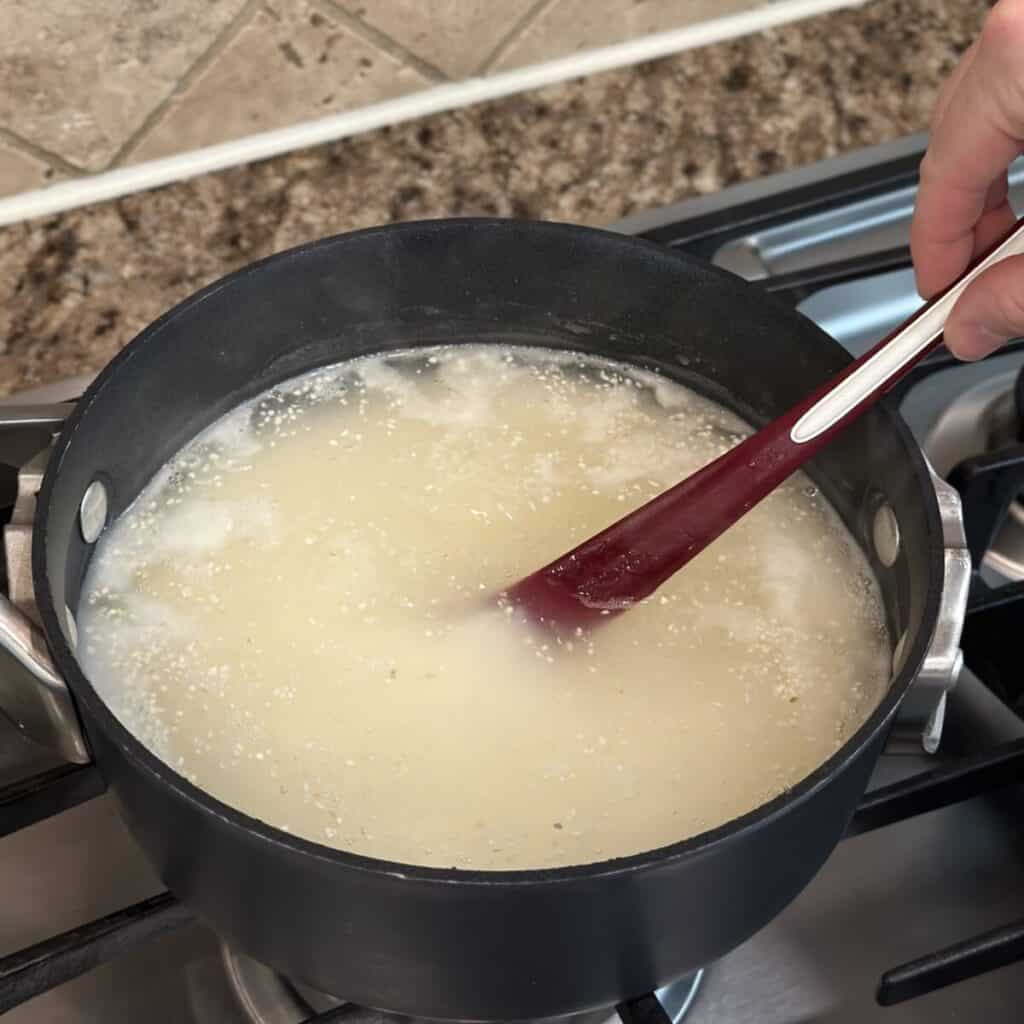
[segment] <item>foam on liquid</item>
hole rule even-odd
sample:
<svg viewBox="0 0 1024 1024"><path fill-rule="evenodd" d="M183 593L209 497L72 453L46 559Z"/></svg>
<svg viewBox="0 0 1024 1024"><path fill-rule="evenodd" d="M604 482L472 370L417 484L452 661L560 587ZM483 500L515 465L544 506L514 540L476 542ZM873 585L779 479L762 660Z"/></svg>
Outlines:
<svg viewBox="0 0 1024 1024"><path fill-rule="evenodd" d="M80 654L95 687L126 726L197 785L254 817L326 845L410 864L500 869L585 863L657 848L726 822L781 793L826 760L865 719L888 687L889 648L878 590L863 556L833 510L801 475L767 499L646 602L591 634L557 641L483 600L698 468L749 432L734 416L673 382L591 359L522 349L463 346L359 360L297 378L230 413L184 448L105 534L93 561L80 614Z"/></svg>

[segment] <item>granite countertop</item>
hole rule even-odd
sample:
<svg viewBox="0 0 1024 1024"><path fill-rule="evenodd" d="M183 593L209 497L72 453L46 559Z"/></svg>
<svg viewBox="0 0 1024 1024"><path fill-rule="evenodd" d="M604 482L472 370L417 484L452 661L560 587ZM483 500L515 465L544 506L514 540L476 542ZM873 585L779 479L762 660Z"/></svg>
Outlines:
<svg viewBox="0 0 1024 1024"><path fill-rule="evenodd" d="M98 369L141 328L188 293L249 261L314 238L381 222L450 215L493 214L603 224L637 211L924 129L939 85L979 28L989 4L983 0L874 0L866 5L670 58L430 118L0 231L0 394Z"/></svg>

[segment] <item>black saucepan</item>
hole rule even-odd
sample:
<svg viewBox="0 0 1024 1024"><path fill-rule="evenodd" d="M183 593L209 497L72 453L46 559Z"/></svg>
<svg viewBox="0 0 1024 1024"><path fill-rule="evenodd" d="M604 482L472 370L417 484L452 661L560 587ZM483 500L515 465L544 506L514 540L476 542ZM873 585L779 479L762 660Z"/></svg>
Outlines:
<svg viewBox="0 0 1024 1024"><path fill-rule="evenodd" d="M87 488L99 479L109 498L108 521L126 508L165 460L217 416L276 382L316 366L383 350L444 343L511 342L585 351L650 368L698 388L758 424L786 409L849 359L839 346L806 320L737 278L663 248L614 234L571 226L491 220L456 220L390 226L332 238L272 257L211 285L149 326L105 369L76 408L56 444L40 493L33 546L34 585L48 647L74 698L91 750L131 829L171 890L237 948L305 983L370 1007L436 1018L501 1021L545 1017L609 1005L639 995L724 954L768 922L799 893L829 856L863 791L899 704L922 664L936 624L943 581L943 545L937 504L926 466L903 423L884 405L848 430L814 463L813 474L865 548L880 579L892 635L902 639L900 663L882 705L834 757L789 793L724 827L666 848L618 860L564 869L492 873L402 866L326 849L247 817L196 788L154 756L112 716L78 666L71 625L92 548L83 537L78 511ZM902 540L894 564L881 566L869 540L872 518L881 501L892 506Z"/></svg>

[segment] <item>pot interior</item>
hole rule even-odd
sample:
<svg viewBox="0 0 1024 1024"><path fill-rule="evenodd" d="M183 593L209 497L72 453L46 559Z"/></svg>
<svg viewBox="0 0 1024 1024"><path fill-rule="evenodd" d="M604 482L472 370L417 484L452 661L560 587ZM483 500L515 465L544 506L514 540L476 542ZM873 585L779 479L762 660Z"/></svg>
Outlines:
<svg viewBox="0 0 1024 1024"><path fill-rule="evenodd" d="M565 226L505 221L441 221L370 230L325 241L273 257L212 285L150 326L106 369L77 408L51 462L42 497L42 539L36 546L37 594L67 634L66 609L74 615L91 549L79 530L78 508L89 483L102 479L109 494L109 518L117 517L170 456L227 410L278 382L319 366L381 351L466 342L527 345L576 350L651 369L697 389L757 425L784 411L850 359L839 346L798 314L769 300L754 286L666 249L603 232ZM921 455L899 418L883 406L867 414L817 457L809 470L864 550L881 586L891 636L904 662L895 687L904 690L922 660L934 622L941 585L942 545L935 500ZM876 517L883 506L890 508L901 540L890 565L879 558L874 539ZM75 665L67 674L76 696L90 704L99 700ZM74 662L67 643L57 645L58 661Z"/></svg>

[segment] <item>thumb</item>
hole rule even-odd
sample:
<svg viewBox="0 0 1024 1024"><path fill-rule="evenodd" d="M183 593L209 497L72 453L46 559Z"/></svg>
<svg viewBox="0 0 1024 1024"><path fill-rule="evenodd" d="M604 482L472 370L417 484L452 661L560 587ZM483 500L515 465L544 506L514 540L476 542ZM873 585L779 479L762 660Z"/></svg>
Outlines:
<svg viewBox="0 0 1024 1024"><path fill-rule="evenodd" d="M1024 256L1014 256L1003 260L983 273L966 289L949 316L944 333L946 346L959 358L973 361L988 355L1009 339L1024 336Z"/></svg>

